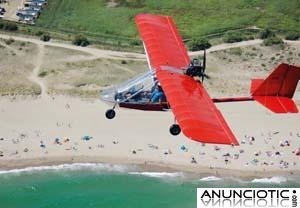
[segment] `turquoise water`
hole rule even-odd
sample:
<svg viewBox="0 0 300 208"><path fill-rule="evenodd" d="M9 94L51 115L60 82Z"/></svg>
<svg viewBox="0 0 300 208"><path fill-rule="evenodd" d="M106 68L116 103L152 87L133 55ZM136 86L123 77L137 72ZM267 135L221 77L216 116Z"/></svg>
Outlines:
<svg viewBox="0 0 300 208"><path fill-rule="evenodd" d="M236 179L223 179L214 177L190 178L183 173L167 173L139 172L128 168L124 166L114 166L99 164L90 165L88 166L84 165L70 166L54 166L37 169L14 170L9 172L5 171L0 172L0 207L6 208L15 207L47 207L51 208L66 207L74 208L91 207L123 207L121 208L134 207L196 207L196 187L206 187L300 187L300 182L295 178L290 178L276 177L269 179L260 179L256 182L247 181Z"/></svg>

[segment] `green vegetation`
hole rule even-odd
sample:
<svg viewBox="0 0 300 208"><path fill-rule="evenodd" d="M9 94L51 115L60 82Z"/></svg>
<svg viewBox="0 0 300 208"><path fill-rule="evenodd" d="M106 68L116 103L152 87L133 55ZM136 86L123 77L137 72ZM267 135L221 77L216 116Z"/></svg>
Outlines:
<svg viewBox="0 0 300 208"><path fill-rule="evenodd" d="M276 36L274 32L268 28L265 29L260 32L260 38L263 39L264 39L263 44L266 46L276 45L283 44L283 40L277 36Z"/></svg>
<svg viewBox="0 0 300 208"><path fill-rule="evenodd" d="M300 5L298 0L291 0L287 1L277 0L271 0L267 1L259 0L243 0L245 1L233 0L224 1L216 0L191 0L187 1L175 0L170 1L154 0L117 0L113 1L105 0L91 0L87 1L77 0L50 0L48 6L42 13L36 24L31 30L44 30L65 34L64 38L73 39L73 34L82 34L92 42L108 45L114 45L123 48L127 46L131 47L136 46L140 47L139 39L134 21L134 16L139 13L150 13L168 15L174 17L176 23L184 39L200 38L214 34L219 35L227 31L246 28L254 26L261 28L269 27L275 31L293 31L300 32L299 22L300 10Z"/></svg>
<svg viewBox="0 0 300 208"><path fill-rule="evenodd" d="M13 31L17 31L18 29L18 25L16 23L5 21L1 21L0 19L0 30Z"/></svg>
<svg viewBox="0 0 300 208"><path fill-rule="evenodd" d="M237 48L233 48L229 49L229 54L236 55L237 56L241 56L242 54L242 49L239 47L235 47Z"/></svg>
<svg viewBox="0 0 300 208"><path fill-rule="evenodd" d="M74 38L73 43L75 45L84 47L90 44L88 40L85 36L79 35L78 35Z"/></svg>
<svg viewBox="0 0 300 208"><path fill-rule="evenodd" d="M240 42L244 40L244 38L240 33L236 32L227 32L224 37L224 42L229 43Z"/></svg>
<svg viewBox="0 0 300 208"><path fill-rule="evenodd" d="M285 37L286 40L298 40L300 37L300 32L289 32Z"/></svg>
<svg viewBox="0 0 300 208"><path fill-rule="evenodd" d="M40 30L35 33L36 36L40 36L44 34L45 32Z"/></svg>
<svg viewBox="0 0 300 208"><path fill-rule="evenodd" d="M197 51L206 49L211 47L211 45L207 39L191 39L193 40L189 41L187 45L190 51Z"/></svg>
<svg viewBox="0 0 300 208"><path fill-rule="evenodd" d="M276 36L272 36L270 37L269 37L265 39L264 38L263 44L266 46L276 45L283 44L283 40L280 38Z"/></svg>
<svg viewBox="0 0 300 208"><path fill-rule="evenodd" d="M13 38L9 38L9 39L4 40L5 44L7 45L11 45L15 40Z"/></svg>
<svg viewBox="0 0 300 208"><path fill-rule="evenodd" d="M42 34L40 38L40 40L45 41L45 42L50 41L51 38L49 34Z"/></svg>
<svg viewBox="0 0 300 208"><path fill-rule="evenodd" d="M39 72L38 76L42 78L46 76L47 76L48 72L46 71L43 71Z"/></svg>
<svg viewBox="0 0 300 208"><path fill-rule="evenodd" d="M246 31L247 30L243 31L230 31L225 33L223 38L224 42L229 43L240 42L242 41L254 39L257 35L250 31Z"/></svg>
<svg viewBox="0 0 300 208"><path fill-rule="evenodd" d="M265 29L260 32L260 38L262 39L266 39L274 36L275 35L274 32L273 32L268 28Z"/></svg>

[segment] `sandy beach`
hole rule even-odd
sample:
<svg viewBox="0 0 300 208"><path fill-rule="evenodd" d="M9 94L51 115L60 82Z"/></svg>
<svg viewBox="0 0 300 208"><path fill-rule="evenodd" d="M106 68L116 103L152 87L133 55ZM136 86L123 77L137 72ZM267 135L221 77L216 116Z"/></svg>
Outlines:
<svg viewBox="0 0 300 208"><path fill-rule="evenodd" d="M170 135L168 129L173 120L172 112L148 112L118 109L116 118L108 121L103 114L109 106L99 100L85 100L69 97L57 96L50 99L18 99L0 98L0 150L2 154L0 161L0 169L9 169L34 166L80 162L99 162L121 164L137 164L149 169L168 169L198 173L204 173L217 175L262 176L299 174L300 168L299 157L292 152L300 146L300 131L299 127L300 119L299 114L273 114L256 102L229 103L217 105L225 117L241 145L234 147L224 145L202 144L188 139L182 134L176 137ZM191 162L194 156L196 162ZM182 151L182 146L187 148Z"/></svg>

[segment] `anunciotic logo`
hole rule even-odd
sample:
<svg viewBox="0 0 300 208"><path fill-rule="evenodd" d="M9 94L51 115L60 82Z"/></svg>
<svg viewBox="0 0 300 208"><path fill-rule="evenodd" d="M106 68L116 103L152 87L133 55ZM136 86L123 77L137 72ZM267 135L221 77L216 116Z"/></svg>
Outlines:
<svg viewBox="0 0 300 208"><path fill-rule="evenodd" d="M211 208L232 207L237 208L241 207L245 208L260 207L258 208L267 207L288 207L292 208L299 207L298 201L300 193L300 188L244 188L197 188L197 208Z"/></svg>

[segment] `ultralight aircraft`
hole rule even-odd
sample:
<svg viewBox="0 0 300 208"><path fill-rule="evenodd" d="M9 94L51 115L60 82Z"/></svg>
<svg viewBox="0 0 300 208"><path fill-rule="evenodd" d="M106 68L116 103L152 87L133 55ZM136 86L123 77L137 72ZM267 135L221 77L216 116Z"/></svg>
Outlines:
<svg viewBox="0 0 300 208"><path fill-rule="evenodd" d="M296 89L298 81L300 80L300 67L282 63L265 79L253 79L251 85L250 92L251 96L230 98L211 99L203 85L204 78L209 77L205 74L206 62L206 53L204 53L203 63L195 59L191 61L181 37L171 17L158 15L146 14L139 14L134 18L144 45L150 71L114 88L104 90L101 94L102 99L109 102L114 103L113 108L106 111L106 118L113 119L116 114L114 110L116 106L134 109L154 111L163 111L171 108L176 120L169 130L172 135L178 135L181 131L189 138L198 142L207 143L238 145L238 141L229 127L221 113L214 103L221 102L252 101L257 101L270 110L275 113L298 113L298 109L292 98Z"/></svg>

